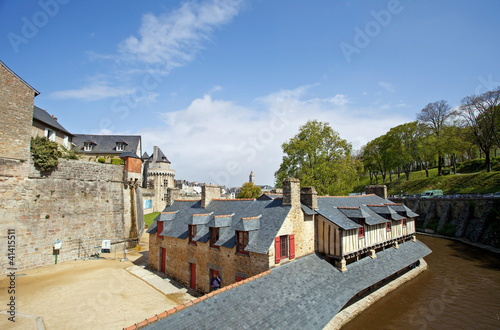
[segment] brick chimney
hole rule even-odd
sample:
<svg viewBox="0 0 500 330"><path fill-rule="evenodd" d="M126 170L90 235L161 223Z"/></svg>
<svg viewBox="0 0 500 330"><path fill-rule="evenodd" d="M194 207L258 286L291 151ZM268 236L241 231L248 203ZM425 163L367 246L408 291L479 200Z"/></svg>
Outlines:
<svg viewBox="0 0 500 330"><path fill-rule="evenodd" d="M385 199L387 199L387 186L385 185L371 185L365 187L365 193L368 194L374 194Z"/></svg>
<svg viewBox="0 0 500 330"><path fill-rule="evenodd" d="M282 205L300 206L300 182L298 179L294 178L288 178L283 181L283 200Z"/></svg>
<svg viewBox="0 0 500 330"><path fill-rule="evenodd" d="M180 196L180 190L178 187L174 187L174 188L169 187L168 189L167 187L167 206L172 205L175 199L178 199Z"/></svg>
<svg viewBox="0 0 500 330"><path fill-rule="evenodd" d="M319 208L318 207L317 198L317 193L314 187L302 187L300 193L300 202L305 205L314 210Z"/></svg>
<svg viewBox="0 0 500 330"><path fill-rule="evenodd" d="M202 186L201 199L201 207L204 208L210 203L212 199L219 198L221 197L221 189L219 185L211 184L205 184Z"/></svg>

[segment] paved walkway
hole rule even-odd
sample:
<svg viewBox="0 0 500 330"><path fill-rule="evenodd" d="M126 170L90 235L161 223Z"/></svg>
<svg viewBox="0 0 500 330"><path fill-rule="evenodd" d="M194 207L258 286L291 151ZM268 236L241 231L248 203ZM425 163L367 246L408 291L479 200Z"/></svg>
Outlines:
<svg viewBox="0 0 500 330"><path fill-rule="evenodd" d="M273 269L270 274L230 290L226 291L150 325L148 330L163 329L185 329L189 328L204 329L260 329L264 328L281 329L299 329L307 328L320 329L326 326L339 311L355 294L419 260L431 252L423 243L409 241L400 245L399 249L390 248L377 253L377 259L365 258L348 266L348 271L343 273L315 254L304 257L285 265Z"/></svg>

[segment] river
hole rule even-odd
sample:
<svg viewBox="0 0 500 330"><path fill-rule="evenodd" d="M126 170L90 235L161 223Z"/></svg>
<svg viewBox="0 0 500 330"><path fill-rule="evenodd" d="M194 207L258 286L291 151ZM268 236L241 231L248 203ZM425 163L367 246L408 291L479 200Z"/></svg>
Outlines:
<svg viewBox="0 0 500 330"><path fill-rule="evenodd" d="M346 325L342 330L367 329L500 329L500 255L459 242L440 238L418 235L418 239L427 245L433 252L425 258L429 268L414 279L406 283L375 303L367 310Z"/></svg>

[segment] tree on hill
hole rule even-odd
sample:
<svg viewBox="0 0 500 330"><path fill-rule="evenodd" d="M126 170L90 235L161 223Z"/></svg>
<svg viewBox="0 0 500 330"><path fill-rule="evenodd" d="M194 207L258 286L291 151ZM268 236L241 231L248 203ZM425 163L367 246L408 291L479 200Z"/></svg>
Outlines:
<svg viewBox="0 0 500 330"><path fill-rule="evenodd" d="M287 142L283 143L282 148L285 155L279 169L275 173L276 185L280 186L285 178L290 177L299 178L302 186L314 186L320 195L343 195L349 193L358 182L362 165L360 161L355 161L351 159L352 147L346 140L340 138L339 134L330 127L328 123L314 120L308 122L299 129L299 133Z"/></svg>
<svg viewBox="0 0 500 330"><path fill-rule="evenodd" d="M246 182L241 189L236 198L258 198L261 194L261 189L260 187L255 185L251 182Z"/></svg>
<svg viewBox="0 0 500 330"><path fill-rule="evenodd" d="M497 144L500 129L497 124L499 120L498 121L500 102L500 87L495 90L486 92L480 95L476 95L468 96L463 99L457 112L464 120L467 126L471 129L476 143L485 154L485 163L487 172L491 172L491 166L490 151L493 146Z"/></svg>
<svg viewBox="0 0 500 330"><path fill-rule="evenodd" d="M443 130L446 126L446 122L450 117L452 115L451 108L446 101L443 100L431 103L430 103L420 111L417 115L417 121L426 124L436 137L436 142L435 146L437 150L438 158L438 175L441 175L441 170L443 166L444 162L444 154L443 150L444 148L442 134Z"/></svg>

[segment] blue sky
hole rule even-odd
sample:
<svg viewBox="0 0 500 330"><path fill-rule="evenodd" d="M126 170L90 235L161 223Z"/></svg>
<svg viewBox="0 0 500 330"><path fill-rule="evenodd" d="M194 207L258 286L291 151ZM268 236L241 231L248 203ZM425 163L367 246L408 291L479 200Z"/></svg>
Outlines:
<svg viewBox="0 0 500 330"><path fill-rule="evenodd" d="M35 104L58 117L61 124L72 133L142 134L143 149L150 154L154 145L158 145L171 161L178 179L237 186L248 180L248 175L253 169L257 184L272 184L282 159L281 144L295 135L300 127L310 119L325 121L356 149L395 126L415 119L415 114L432 101L445 100L454 108L463 97L500 86L500 68L499 63L500 1L424 1L410 0L368 1L286 0L122 1L29 0L24 1L0 1L0 59L41 93L35 100Z"/></svg>

